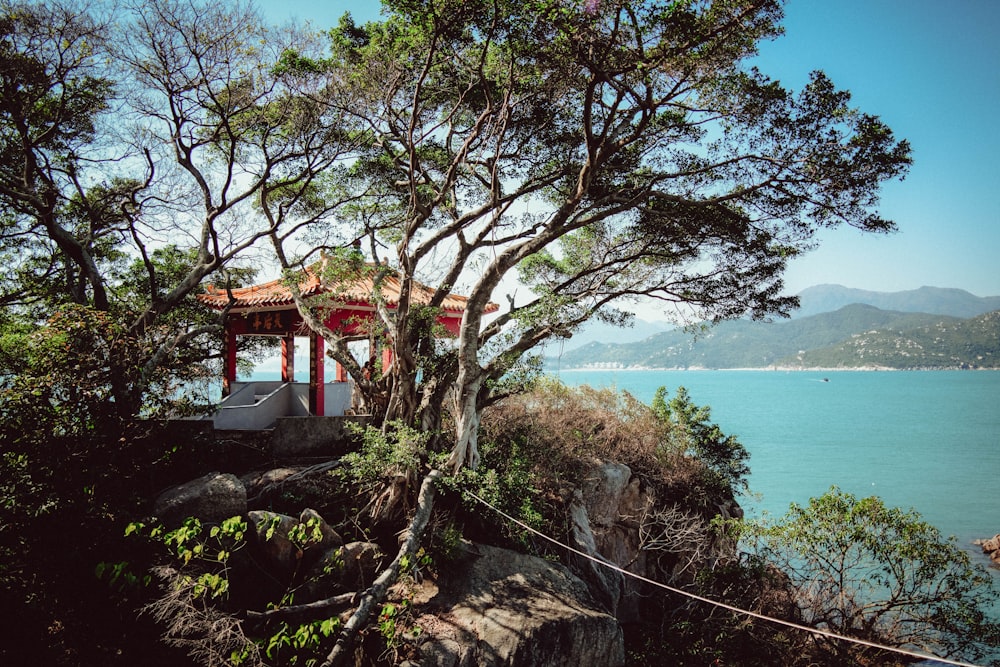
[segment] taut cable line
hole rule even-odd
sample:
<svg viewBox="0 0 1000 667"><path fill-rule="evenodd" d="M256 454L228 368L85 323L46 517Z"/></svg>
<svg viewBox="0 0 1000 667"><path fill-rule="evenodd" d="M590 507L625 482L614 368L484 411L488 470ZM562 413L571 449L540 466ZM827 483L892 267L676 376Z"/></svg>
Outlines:
<svg viewBox="0 0 1000 667"><path fill-rule="evenodd" d="M621 574L673 593L740 614L756 618L765 621L836 640L848 642L923 660L928 660L960 667L982 667L975 664L880 644L854 637L842 635L823 629L806 626L741 608L685 591L628 571L614 564L595 557L563 543L535 529L491 504L470 491L463 492L509 521L537 536L563 549Z"/></svg>

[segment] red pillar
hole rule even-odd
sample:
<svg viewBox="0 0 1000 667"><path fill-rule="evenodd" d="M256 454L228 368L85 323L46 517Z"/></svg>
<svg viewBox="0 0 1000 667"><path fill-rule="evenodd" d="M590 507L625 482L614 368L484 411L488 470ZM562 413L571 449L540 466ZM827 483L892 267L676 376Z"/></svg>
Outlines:
<svg viewBox="0 0 1000 667"><path fill-rule="evenodd" d="M310 332L310 371L309 394L309 412L315 416L324 416L324 339L314 332Z"/></svg>
<svg viewBox="0 0 1000 667"><path fill-rule="evenodd" d="M282 382L294 382L294 336L289 334L281 338L281 372Z"/></svg>
<svg viewBox="0 0 1000 667"><path fill-rule="evenodd" d="M381 356L382 358L382 370L383 374L386 374L392 363L393 359L393 352L391 347L387 344L387 345L383 347Z"/></svg>
<svg viewBox="0 0 1000 667"><path fill-rule="evenodd" d="M336 371L335 380L337 382L348 382L348 375L345 367L339 362L335 362L335 373Z"/></svg>
<svg viewBox="0 0 1000 667"><path fill-rule="evenodd" d="M236 381L237 361L237 340L236 333L227 321L225 328L223 342L223 363L224 367L223 372L222 395L224 397L230 395L232 388L232 384Z"/></svg>

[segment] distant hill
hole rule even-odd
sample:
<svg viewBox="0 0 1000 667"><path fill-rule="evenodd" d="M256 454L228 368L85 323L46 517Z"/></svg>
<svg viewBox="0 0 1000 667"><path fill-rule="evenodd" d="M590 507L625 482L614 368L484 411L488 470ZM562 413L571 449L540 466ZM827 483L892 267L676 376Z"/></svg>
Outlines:
<svg viewBox="0 0 1000 667"><path fill-rule="evenodd" d="M957 322L950 318L908 329L895 327L856 334L841 343L779 360L778 365L829 368L852 368L871 365L899 369L966 368L1000 368L1000 310Z"/></svg>
<svg viewBox="0 0 1000 667"><path fill-rule="evenodd" d="M923 287L913 290L894 292L876 292L828 284L810 287L799 293L801 308L793 313L793 317L800 318L837 310L850 304L865 304L884 310L903 312L915 312L969 318L1000 309L1000 296L978 297L964 290L951 288Z"/></svg>
<svg viewBox="0 0 1000 667"><path fill-rule="evenodd" d="M725 322L696 336L681 330L661 332L632 343L591 343L565 352L547 363L565 368L593 366L668 368L761 368L775 365L815 367L854 367L877 364L895 368L984 366L1000 367L1000 314L995 313L970 320L943 315L882 310L869 305L853 304L833 312L770 323L739 321Z"/></svg>
<svg viewBox="0 0 1000 667"><path fill-rule="evenodd" d="M581 347L590 343L608 341L612 340L621 343L629 343L641 341L650 336L673 328L672 324L664 321L656 322L636 318L631 327L618 327L599 321L591 321L586 324L570 338L563 341L558 341L550 345L554 348L560 347L564 350L571 350Z"/></svg>

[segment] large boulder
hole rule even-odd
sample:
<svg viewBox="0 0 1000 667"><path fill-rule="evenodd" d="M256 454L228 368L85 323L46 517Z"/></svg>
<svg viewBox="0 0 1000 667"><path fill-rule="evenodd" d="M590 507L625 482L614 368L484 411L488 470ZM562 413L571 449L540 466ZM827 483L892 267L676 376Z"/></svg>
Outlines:
<svg viewBox="0 0 1000 667"><path fill-rule="evenodd" d="M732 558L736 546L729 540L715 536L703 514L664 503L648 485L627 466L616 462L595 461L588 470L580 489L576 490L568 506L570 525L569 536L572 546L587 556L570 555L569 565L587 584L593 596L623 624L641 620L640 601L648 592L644 583L601 565L601 561L611 563L643 578L679 584L691 583L699 566L710 565L716 560ZM714 507L716 514L724 518L742 516L742 510L733 500Z"/></svg>
<svg viewBox="0 0 1000 667"><path fill-rule="evenodd" d="M217 472L211 472L195 480L170 488L159 495L154 502L153 512L166 526L176 526L189 516L195 517L204 523L219 523L229 517L246 514L247 508L247 496L245 487L235 475Z"/></svg>
<svg viewBox="0 0 1000 667"><path fill-rule="evenodd" d="M301 471L305 467L282 467L261 471L257 471L245 474L240 478L247 490L248 501L253 505L253 500L264 494L266 490L279 487L290 478Z"/></svg>
<svg viewBox="0 0 1000 667"><path fill-rule="evenodd" d="M303 554L297 545L287 536L299 522L296 518L283 514L261 510L255 510L248 513L250 528L250 547L257 561L277 580L287 584L297 571Z"/></svg>
<svg viewBox="0 0 1000 667"><path fill-rule="evenodd" d="M319 560L326 557L327 553L343 546L343 539L316 511L306 508L298 518L262 510L249 511L248 516L251 526L251 547L261 562L279 581L289 581L297 575L301 577Z"/></svg>
<svg viewBox="0 0 1000 667"><path fill-rule="evenodd" d="M587 585L593 596L603 609L620 620L630 620L631 615L623 607L623 602L630 607L636 606L634 601L630 602L624 598L626 587L624 576L619 571L603 566L601 562L608 562L599 552L581 492L576 490L568 508L570 523L570 546L586 556L571 553L569 563L572 569Z"/></svg>
<svg viewBox="0 0 1000 667"><path fill-rule="evenodd" d="M640 613L639 600L643 592L641 583L600 565L592 559L610 562L630 572L646 577L658 578L647 566L647 554L641 550L639 523L644 511L654 500L628 466L620 463L597 461L588 472L581 489L576 492L569 506L570 524L570 538L574 547L588 555L590 559L574 555L570 561L572 567L586 582L595 598L622 622L627 623L637 621Z"/></svg>
<svg viewBox="0 0 1000 667"><path fill-rule="evenodd" d="M304 575L302 583L295 590L295 603L308 603L344 592L363 591L367 589L378 575L387 560L386 555L377 544L368 542L353 542L327 550Z"/></svg>
<svg viewBox="0 0 1000 667"><path fill-rule="evenodd" d="M386 555L377 544L370 542L352 542L343 546L341 553L343 568L342 583L352 590L365 590L370 586L388 560Z"/></svg>
<svg viewBox="0 0 1000 667"><path fill-rule="evenodd" d="M622 629L614 617L604 612L591 596L585 584L563 566L538 558L495 547L467 544L465 558L449 566L435 584L425 582L414 599L414 624L422 629L421 664L425 666L450 667L494 666L547 667L589 665L605 667L625 664Z"/></svg>

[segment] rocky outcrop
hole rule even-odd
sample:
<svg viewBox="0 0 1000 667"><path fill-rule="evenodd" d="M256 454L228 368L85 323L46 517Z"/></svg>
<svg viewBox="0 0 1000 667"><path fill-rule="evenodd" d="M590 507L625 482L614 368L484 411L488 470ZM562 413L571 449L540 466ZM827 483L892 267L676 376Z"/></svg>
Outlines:
<svg viewBox="0 0 1000 667"><path fill-rule="evenodd" d="M678 584L690 584L696 570L707 562L732 556L736 546L722 542L709 528L707 520L699 514L665 503L625 465L613 462L595 461L580 488L575 491L568 507L571 546L587 555L571 554L569 560L570 568L585 581L595 599L622 623L631 623L641 620L640 602L648 592L644 583L600 564L604 561L643 578ZM724 518L742 516L742 510L734 501L712 508L715 513Z"/></svg>
<svg viewBox="0 0 1000 667"><path fill-rule="evenodd" d="M577 489L568 509L570 524L570 546L586 555L582 556L576 553L570 554L569 559L572 568L587 584L591 593L604 610L619 619L628 619L635 615L634 602L626 597L627 585L624 575L617 570L606 567L602 563L611 563L600 554L591 525L589 516L584 505L582 493Z"/></svg>
<svg viewBox="0 0 1000 667"><path fill-rule="evenodd" d="M303 467L282 467L248 473L239 478L246 488L248 499L261 496L267 489L279 486L303 470Z"/></svg>
<svg viewBox="0 0 1000 667"><path fill-rule="evenodd" d="M235 475L226 473L212 472L192 481L170 488L159 495L154 503L153 512L166 526L173 527L179 525L185 518L194 516L204 523L218 523L229 517L247 514L247 496L245 487Z"/></svg>
<svg viewBox="0 0 1000 667"><path fill-rule="evenodd" d="M362 591L369 587L389 560L378 545L370 542L352 542L339 547L330 549L324 552L319 559L306 569L301 582L295 589L294 599L299 603L309 603L342 593Z"/></svg>
<svg viewBox="0 0 1000 667"><path fill-rule="evenodd" d="M603 611L591 597L584 583L563 566L538 558L494 547L465 543L465 558L447 568L435 585L424 581L417 594L415 625L422 629L421 664L427 667L471 667L481 665L505 665L523 667L594 665L609 666L624 665L624 646L621 628L616 619Z"/></svg>
<svg viewBox="0 0 1000 667"><path fill-rule="evenodd" d="M476 665L624 665L623 625L640 621L646 584L624 575L622 570L658 581L681 582L692 564L721 552L700 518L663 506L653 489L624 464L595 461L580 487L572 491L567 509L570 521L569 540L578 553L569 556L568 567L547 560L491 546L463 543L464 557L439 568L436 581L407 581L396 597L411 600L412 627L422 628L420 635L407 640L424 666L461 667ZM270 490L300 483L308 469L282 468L246 476L243 482L231 475L214 473L164 493L156 502L157 515L177 521L191 514L208 523L239 514L249 519L248 549L240 553L247 582L267 582L281 590L260 592L270 599L292 590L296 604L305 604L367 589L386 565L387 557L378 544L363 542L345 543L317 512L307 508L297 517L261 510L247 511L247 487L253 490L253 504L262 503ZM736 508L717 508L725 515L738 512Z"/></svg>
<svg viewBox="0 0 1000 667"><path fill-rule="evenodd" d="M994 564L1000 567L1000 534L996 534L993 538L982 540L977 540L973 542L982 548L983 552L990 557Z"/></svg>
<svg viewBox="0 0 1000 667"><path fill-rule="evenodd" d="M612 604L606 609L622 622L632 622L638 618L640 585L620 573L600 565L597 561L606 561L633 573L648 577L646 555L642 552L637 527L641 510L652 498L641 486L640 481L625 464L610 462L595 462L580 490L576 491L569 507L571 523L570 537L576 548L589 555L591 560L573 554L569 560L573 570L579 573L588 584L593 595L600 601Z"/></svg>

